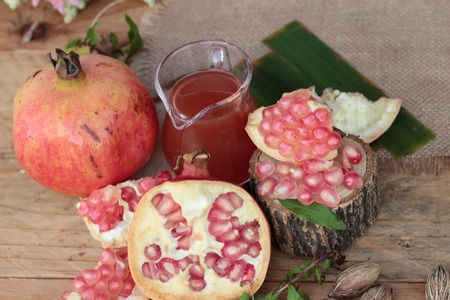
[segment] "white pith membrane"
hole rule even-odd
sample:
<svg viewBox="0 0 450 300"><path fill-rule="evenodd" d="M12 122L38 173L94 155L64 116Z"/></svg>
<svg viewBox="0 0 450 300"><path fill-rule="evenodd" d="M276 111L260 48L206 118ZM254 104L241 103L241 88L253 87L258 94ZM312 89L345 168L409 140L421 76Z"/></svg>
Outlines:
<svg viewBox="0 0 450 300"><path fill-rule="evenodd" d="M186 180L181 182L167 182L154 188L145 195L139 204L134 217L130 231L128 247L131 273L137 285L152 299L237 299L244 293L254 294L262 284L266 274L270 257L270 234L268 224L260 208L249 194L240 187L230 184L216 181L204 180ZM245 261L242 265L238 262L236 266L253 265L255 275L250 283L241 283L241 279L230 279L234 274L231 267L224 276L219 276L214 269L217 266L214 261L214 267L208 267L205 261L205 255L213 252L224 258L222 251L224 246L232 242L220 242L209 232L209 227L214 221L210 222L208 216L216 197L230 193L235 193L243 199L241 207L233 210L230 216L238 218L241 226L247 223L252 224L257 221L258 242L262 246L260 252L252 257L248 254L243 254L232 262ZM193 230L189 238L188 249L180 244L181 239L172 235L171 228L166 229L168 218L159 214L152 201L160 193L170 196L181 208L182 215L185 219L184 223ZM157 273L155 279L149 278L148 274L143 274L143 266L154 265L166 258L170 258L178 261L188 258L192 259L190 264L181 269L168 279ZM203 275L203 283L200 277L201 287L196 292L190 285L190 280L194 278L194 286L197 278L191 274L191 267L198 268ZM143 253L147 246L157 244L160 248L160 255L153 262Z"/></svg>
<svg viewBox="0 0 450 300"><path fill-rule="evenodd" d="M135 300L147 300L148 298L135 284L129 272L128 263L126 259L126 255L118 255L119 251L125 253L126 249L119 250L116 253L111 247L103 250L100 256L100 260L94 269L90 269L84 270L82 274L73 280L73 291L63 293L61 298L64 300L102 299ZM108 257L106 261L102 261L102 257Z"/></svg>
<svg viewBox="0 0 450 300"><path fill-rule="evenodd" d="M137 204L145 193L156 185L173 177L169 172L162 172L157 177L145 177L138 180L130 180L106 187L95 191L88 197L78 202L76 206L86 225L93 238L101 242L103 248L119 248L127 246L128 234L131 223ZM110 229L101 231L99 225L90 218L89 211L91 208L98 208L101 214L109 214L107 218L104 222L113 224ZM88 203L89 209L80 208L83 205L82 202ZM95 205L88 202L95 197ZM114 205L114 209L110 210L111 209Z"/></svg>
<svg viewBox="0 0 450 300"><path fill-rule="evenodd" d="M321 97L331 109L333 113L333 125L348 134L353 134L358 136L367 143L371 143L383 134L392 124L398 114L401 107L401 100L397 99L382 97L375 101L370 101L363 95L359 93L347 93L329 88L324 90Z"/></svg>

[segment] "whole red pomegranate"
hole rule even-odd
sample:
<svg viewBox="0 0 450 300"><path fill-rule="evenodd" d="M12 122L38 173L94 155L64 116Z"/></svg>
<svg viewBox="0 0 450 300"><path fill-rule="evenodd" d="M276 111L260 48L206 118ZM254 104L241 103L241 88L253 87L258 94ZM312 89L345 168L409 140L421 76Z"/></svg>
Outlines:
<svg viewBox="0 0 450 300"><path fill-rule="evenodd" d="M142 167L149 159L156 143L158 124L155 106L147 90L128 66L116 59L96 54L79 55L73 52L67 54L57 48L57 60L49 57L52 63L30 76L17 92L14 100L13 123L13 132L15 152L22 167L35 181L57 192L73 196L87 195L97 189L126 180Z"/></svg>
<svg viewBox="0 0 450 300"><path fill-rule="evenodd" d="M266 218L254 199L241 187L228 183L218 181L210 178L207 169L208 153L196 151L183 156L184 162L182 174L149 190L139 202L130 227L128 242L129 268L136 284L150 299L238 299L243 293L254 294L263 283L267 270L271 252L270 231Z"/></svg>

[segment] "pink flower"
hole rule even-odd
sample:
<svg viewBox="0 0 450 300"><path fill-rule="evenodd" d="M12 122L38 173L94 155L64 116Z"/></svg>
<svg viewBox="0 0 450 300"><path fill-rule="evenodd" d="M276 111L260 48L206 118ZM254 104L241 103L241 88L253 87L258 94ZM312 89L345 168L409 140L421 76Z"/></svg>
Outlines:
<svg viewBox="0 0 450 300"><path fill-rule="evenodd" d="M66 0L45 0L50 3L55 10L62 14L64 14L65 8L65 2ZM71 5L78 7L80 7L80 0L67 0ZM40 0L31 0L33 7L37 7L40 1Z"/></svg>

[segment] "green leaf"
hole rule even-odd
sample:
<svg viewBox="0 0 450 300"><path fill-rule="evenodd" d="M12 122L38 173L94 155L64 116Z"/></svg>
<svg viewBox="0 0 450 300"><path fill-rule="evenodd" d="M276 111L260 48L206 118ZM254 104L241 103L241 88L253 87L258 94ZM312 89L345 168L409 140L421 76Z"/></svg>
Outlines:
<svg viewBox="0 0 450 300"><path fill-rule="evenodd" d="M245 293L238 299L241 300L249 300L252 298L246 293Z"/></svg>
<svg viewBox="0 0 450 300"><path fill-rule="evenodd" d="M93 46L97 45L100 41L99 37L98 36L95 31L95 27L99 24L98 20L93 26L88 29L86 34L87 42L87 43L89 46Z"/></svg>
<svg viewBox="0 0 450 300"><path fill-rule="evenodd" d="M315 268L315 281L320 284L321 282L322 284L322 273L320 268Z"/></svg>
<svg viewBox="0 0 450 300"><path fill-rule="evenodd" d="M81 39L72 39L66 46L66 48L68 48L81 47L83 44Z"/></svg>
<svg viewBox="0 0 450 300"><path fill-rule="evenodd" d="M295 288L294 286L290 285L288 285L287 300L304 300L304 299L300 294Z"/></svg>
<svg viewBox="0 0 450 300"><path fill-rule="evenodd" d="M111 32L108 37L109 37L109 39L114 46L114 47L119 48L119 40L118 36L114 33Z"/></svg>
<svg viewBox="0 0 450 300"><path fill-rule="evenodd" d="M303 219L312 223L320 225L326 227L342 230L346 229L345 225L333 211L329 208L325 206L315 202L307 206L303 205L298 200L293 199L289 200L281 200L279 201L284 207L293 212L297 215Z"/></svg>
<svg viewBox="0 0 450 300"><path fill-rule="evenodd" d="M122 48L122 52L126 54L124 61L126 61L132 56L138 52L143 46L143 42L139 32L139 28L138 27L131 18L126 13L125 15L125 20L129 27L128 36L129 42L126 46Z"/></svg>

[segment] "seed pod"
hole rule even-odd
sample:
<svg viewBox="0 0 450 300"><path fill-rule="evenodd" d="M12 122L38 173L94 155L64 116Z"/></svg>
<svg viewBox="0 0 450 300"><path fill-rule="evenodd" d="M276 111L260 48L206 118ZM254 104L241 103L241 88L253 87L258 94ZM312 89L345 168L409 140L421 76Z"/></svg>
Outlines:
<svg viewBox="0 0 450 300"><path fill-rule="evenodd" d="M365 292L361 298L361 300L392 300L393 298L393 293L392 289L390 285L386 283L382 283L384 284L377 284L373 286L368 290Z"/></svg>
<svg viewBox="0 0 450 300"><path fill-rule="evenodd" d="M381 269L378 264L372 263L361 263L348 268L339 274L335 281L333 290L329 292L328 296L332 298L352 298L357 296L361 294L371 287L377 279Z"/></svg>
<svg viewBox="0 0 450 300"><path fill-rule="evenodd" d="M439 265L435 267L432 273L428 276L425 289L426 297L427 300L439 300L450 299L450 276L448 272L443 266Z"/></svg>

